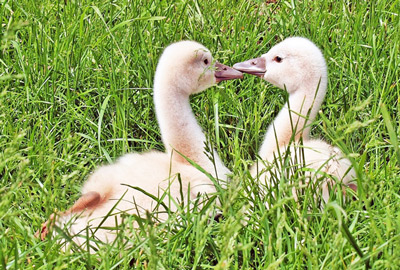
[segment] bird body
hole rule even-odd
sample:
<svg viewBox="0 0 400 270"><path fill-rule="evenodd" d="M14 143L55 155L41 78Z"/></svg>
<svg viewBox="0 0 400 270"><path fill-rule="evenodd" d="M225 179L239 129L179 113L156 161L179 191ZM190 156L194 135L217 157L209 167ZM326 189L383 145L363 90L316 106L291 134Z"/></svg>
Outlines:
<svg viewBox="0 0 400 270"><path fill-rule="evenodd" d="M60 227L66 227L69 233L74 236L73 241L80 245L86 242L86 228L89 226L94 238L103 242L113 242L118 232L118 224L122 224L123 220L122 214L134 214L146 219L146 211L151 212L158 221L165 221L168 217L168 213L173 213L181 203L188 204L188 199L195 200L199 194L211 194L215 192L215 188L212 182L201 172L193 166L174 161L165 153L157 151L151 151L143 153L126 154L112 164L101 166L92 173L82 188L82 198L89 198L84 203L80 198L70 210L60 216L56 223ZM164 198L157 200L152 198L149 194L157 198ZM94 201L93 205L87 204Z"/></svg>
<svg viewBox="0 0 400 270"><path fill-rule="evenodd" d="M351 183L355 177L355 172L350 162L337 147L332 146L322 140L316 139L310 139L310 126L316 116L326 94L328 73L326 64L322 53L316 45L306 38L298 37L291 37L274 46L265 54L258 58L235 64L234 68L241 71L258 76L289 93L288 101L268 128L261 147L258 153L259 157L250 170L252 176L270 185L271 174L268 168L274 163L279 163L279 159L289 156L292 161L298 161L300 165L309 169L311 173L307 173L308 177L312 181L328 175L356 190L356 185ZM329 188L334 184L330 178L321 184L322 195L325 202L329 200Z"/></svg>
<svg viewBox="0 0 400 270"><path fill-rule="evenodd" d="M82 188L82 195L71 208L57 216L53 214L37 234L43 239L47 234L52 221L62 228L64 224L71 235L83 234L88 227L93 234L89 236L105 242L114 241L117 231L108 228L115 228L122 220L122 214L136 214L142 217L146 211L153 212L159 220L166 220L168 216L168 211L175 211L179 202L196 199L199 194L208 194L215 193L215 187L209 176L188 163L185 158L192 160L210 174L225 180L228 178L229 171L214 150L214 161L210 161L205 153L205 135L196 120L189 104L189 96L202 91L223 80L242 78L242 73L221 64L215 63L209 50L199 43L192 41L180 41L167 47L160 58L155 75L154 90L154 97L156 112L166 152L152 151L144 153L133 153L124 155L111 164L101 166L92 173ZM82 245L82 239L74 236L73 241ZM156 201L155 198L163 198Z"/></svg>

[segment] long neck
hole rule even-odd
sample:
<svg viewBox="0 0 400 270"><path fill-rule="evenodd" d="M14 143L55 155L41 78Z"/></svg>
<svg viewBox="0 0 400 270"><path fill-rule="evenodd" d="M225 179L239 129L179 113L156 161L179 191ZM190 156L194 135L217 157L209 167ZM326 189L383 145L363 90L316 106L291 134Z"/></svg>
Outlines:
<svg viewBox="0 0 400 270"><path fill-rule="evenodd" d="M221 178L226 174L224 165L215 151L213 152L214 160L214 164L205 153L206 138L196 120L189 103L189 96L178 86L168 83L156 83L154 87L154 99L157 117L161 132L162 139L166 149L167 153L172 154L173 159L184 163L188 163L179 153L194 161L210 173ZM172 150L178 151L178 154Z"/></svg>
<svg viewBox="0 0 400 270"><path fill-rule="evenodd" d="M274 151L276 151L279 147L290 144L290 140L297 141L301 138L308 141L310 133L310 125L313 121L323 101L326 91L326 80L308 85L304 85L300 87L290 95L288 101L284 106L268 129L258 155L264 160L272 157Z"/></svg>

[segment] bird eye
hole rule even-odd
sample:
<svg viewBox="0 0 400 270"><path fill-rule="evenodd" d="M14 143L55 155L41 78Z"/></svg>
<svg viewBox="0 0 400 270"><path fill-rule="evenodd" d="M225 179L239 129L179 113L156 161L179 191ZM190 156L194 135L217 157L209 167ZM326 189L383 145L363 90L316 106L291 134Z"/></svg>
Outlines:
<svg viewBox="0 0 400 270"><path fill-rule="evenodd" d="M209 62L207 58L205 59L203 60L205 61L203 61L205 65L208 65Z"/></svg>
<svg viewBox="0 0 400 270"><path fill-rule="evenodd" d="M277 56L273 59L273 60L279 63L281 63L283 59L281 57Z"/></svg>

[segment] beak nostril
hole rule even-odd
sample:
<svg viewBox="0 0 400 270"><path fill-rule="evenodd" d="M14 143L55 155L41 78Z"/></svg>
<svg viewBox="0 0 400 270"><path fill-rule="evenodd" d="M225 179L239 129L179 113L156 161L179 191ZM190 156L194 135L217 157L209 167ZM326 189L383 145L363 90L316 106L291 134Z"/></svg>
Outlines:
<svg viewBox="0 0 400 270"><path fill-rule="evenodd" d="M251 63L252 65L256 65L257 64L256 61L252 61Z"/></svg>

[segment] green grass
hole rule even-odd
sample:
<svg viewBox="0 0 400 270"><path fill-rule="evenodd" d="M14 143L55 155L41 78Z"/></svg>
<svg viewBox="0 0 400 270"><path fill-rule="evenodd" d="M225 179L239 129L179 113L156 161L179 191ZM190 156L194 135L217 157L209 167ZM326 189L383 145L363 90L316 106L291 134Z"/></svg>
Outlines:
<svg viewBox="0 0 400 270"><path fill-rule="evenodd" d="M0 267L6 269L128 269L135 267L139 269L366 269L398 269L400 265L400 153L399 147L400 71L400 1L276 1L199 1L103 1L80 0L52 1L1 0L0 5L1 44L0 58ZM228 65L258 56L286 37L294 35L309 37L322 49L329 67L329 83L327 96L312 130L313 136L323 138L340 148L352 158L361 186L358 192L358 199L343 206L339 199L322 210L295 203L289 196L289 186L279 185L278 198L271 209L265 209L265 202L271 198L259 196L258 186L248 177L247 166L254 158L266 128L282 106L286 98L283 92L252 76L245 76L245 80L226 82L192 98L192 106L200 123L224 161L236 176L231 185L220 194L225 219L218 223L210 220L207 213L213 211L212 204L203 211L180 211L167 222L156 225L144 220L142 226L129 237L123 234L115 244L101 248L96 256L86 252L62 253L56 240L39 241L33 235L52 212L66 210L79 196L80 187L95 168L128 152L163 149L155 117L152 96L153 77L158 58L164 47L174 41L189 39L204 43L219 61Z"/></svg>

